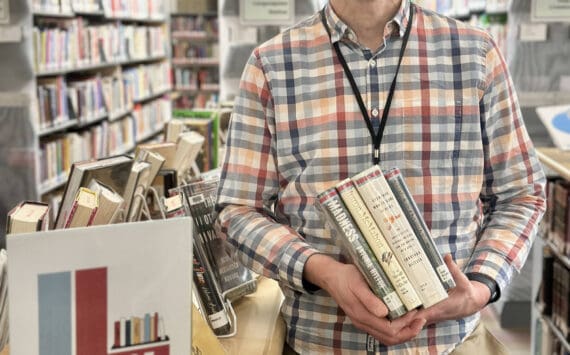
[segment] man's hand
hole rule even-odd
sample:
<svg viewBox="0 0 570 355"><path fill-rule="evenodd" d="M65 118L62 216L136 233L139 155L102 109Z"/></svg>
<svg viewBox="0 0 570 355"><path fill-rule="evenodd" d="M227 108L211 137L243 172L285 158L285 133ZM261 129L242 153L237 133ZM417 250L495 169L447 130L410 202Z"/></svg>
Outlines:
<svg viewBox="0 0 570 355"><path fill-rule="evenodd" d="M393 321L387 319L388 310L384 303L372 292L358 269L354 265L340 263L330 257L320 254L315 254L310 257L305 265L304 276L306 280L320 287L328 292L351 320L355 326L371 335L385 345L393 345L409 341L419 333L426 322L424 318L418 317L418 311L412 311Z"/></svg>
<svg viewBox="0 0 570 355"><path fill-rule="evenodd" d="M455 319L459 319L473 314L485 307L491 296L489 288L485 284L475 281L470 281L466 276L453 261L451 255L446 255L444 259L456 283L456 287L450 290L448 298L426 309L420 310L417 316L426 319L429 324L441 321Z"/></svg>

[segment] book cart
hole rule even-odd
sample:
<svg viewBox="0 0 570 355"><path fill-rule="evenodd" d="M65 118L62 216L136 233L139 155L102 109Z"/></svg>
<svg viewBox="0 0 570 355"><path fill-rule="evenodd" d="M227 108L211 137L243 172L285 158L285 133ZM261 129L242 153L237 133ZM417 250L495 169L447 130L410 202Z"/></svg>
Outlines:
<svg viewBox="0 0 570 355"><path fill-rule="evenodd" d="M220 349L219 354L249 353L282 354L285 334L285 324L280 316L280 307L284 297L276 281L261 277L255 280L257 284L254 292L230 302L223 292L226 309L230 318L231 330L228 334L215 337L206 322L194 321L190 322L191 334L191 347L209 353L215 348ZM167 219L162 202L157 205L160 211L152 213L147 200L149 196L154 200L164 200L152 186L147 189L143 194L139 185L133 198L139 200L141 206L139 214L145 221L137 222L138 218L131 220L126 217L126 213L120 209L115 213L113 220L116 224L83 228L53 230L35 233L28 237L41 241L42 235L71 235L76 238L87 236L94 238L97 234L121 236L125 234L136 235L141 234L149 238L161 238L170 233L166 227L174 225L177 233L196 237L195 228L190 217ZM166 355L173 351L171 342L163 339L158 342L148 342L142 341L147 313L143 313L136 319L140 321L141 336L133 339L130 346L104 346L117 342L116 337L112 342L106 334L112 332L108 328L115 327L114 332L124 327L123 323L115 324L105 316L103 333L99 332L98 342L101 352L121 355L134 354L138 351L153 351L158 355ZM82 328L88 334L86 342L93 341L99 327L82 323ZM196 167L190 166L188 171L181 180L182 184L186 184L196 172ZM105 301L100 306L105 308L108 301L103 287L103 293L99 293ZM10 355L10 343L0 353L0 355ZM188 269L185 273L190 273L192 253L188 253ZM127 268L131 268L131 273L138 267L129 265L132 260L127 262ZM85 246L75 246L82 250L78 254L85 253ZM97 314L110 313L100 308ZM108 259L108 253L101 254L101 258ZM21 235L11 236L12 240L17 240ZM98 257L91 257L93 263L97 262ZM19 305L20 312L27 307ZM77 304L78 300L72 300L70 304ZM192 303L189 296L186 303ZM106 271L105 276L106 283L108 278ZM75 349L79 355L81 349ZM37 340L40 347L42 340ZM70 266L70 270L75 268Z"/></svg>

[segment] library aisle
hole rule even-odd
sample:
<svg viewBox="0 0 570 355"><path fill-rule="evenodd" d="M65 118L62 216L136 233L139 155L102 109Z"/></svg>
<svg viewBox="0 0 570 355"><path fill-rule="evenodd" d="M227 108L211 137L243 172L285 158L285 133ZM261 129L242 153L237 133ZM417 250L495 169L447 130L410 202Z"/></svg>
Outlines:
<svg viewBox="0 0 570 355"><path fill-rule="evenodd" d="M486 307L481 313L481 320L489 331L511 351L511 355L527 355L531 354L531 336L529 327L511 328L507 328L501 327L499 320L499 315L490 307Z"/></svg>

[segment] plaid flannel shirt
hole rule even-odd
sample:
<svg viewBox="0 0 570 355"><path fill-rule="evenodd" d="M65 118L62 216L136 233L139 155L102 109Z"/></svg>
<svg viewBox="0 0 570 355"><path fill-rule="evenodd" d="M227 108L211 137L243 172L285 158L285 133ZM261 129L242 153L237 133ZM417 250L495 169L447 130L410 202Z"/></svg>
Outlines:
<svg viewBox="0 0 570 355"><path fill-rule="evenodd" d="M257 272L279 281L285 296L282 313L287 325L287 341L300 353L362 353L368 349L387 354L447 353L471 333L479 319L479 314L428 326L412 341L389 348L369 340L366 334L356 328L325 291L310 292L304 288L302 275L305 262L313 253L324 253L343 261L332 232L326 225L316 205L316 195L344 178L350 177L370 166L372 158L371 138L352 90L330 42L338 41L376 127L395 71L410 8L410 0L403 0L400 11L384 30L384 44L375 52L359 45L353 31L339 19L329 4L325 8L326 19L333 36L328 36L318 13L287 30L255 49L245 67L231 121L218 198L219 221L245 264ZM399 167L442 255L450 253L465 273L473 272L492 277L503 290L526 260L544 210L544 175L524 125L507 66L496 45L485 31L416 6L411 34L397 81L397 86L380 148L380 168Z"/></svg>

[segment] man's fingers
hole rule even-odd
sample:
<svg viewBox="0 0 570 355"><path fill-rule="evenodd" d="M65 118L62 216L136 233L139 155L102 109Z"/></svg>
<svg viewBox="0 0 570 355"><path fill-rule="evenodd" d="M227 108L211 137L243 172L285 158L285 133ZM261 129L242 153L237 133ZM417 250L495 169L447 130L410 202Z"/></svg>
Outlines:
<svg viewBox="0 0 570 355"><path fill-rule="evenodd" d="M462 287L470 284L468 279L462 271L453 260L451 255L447 253L444 257L444 260L452 276L456 283L456 287L460 288L464 288Z"/></svg>

